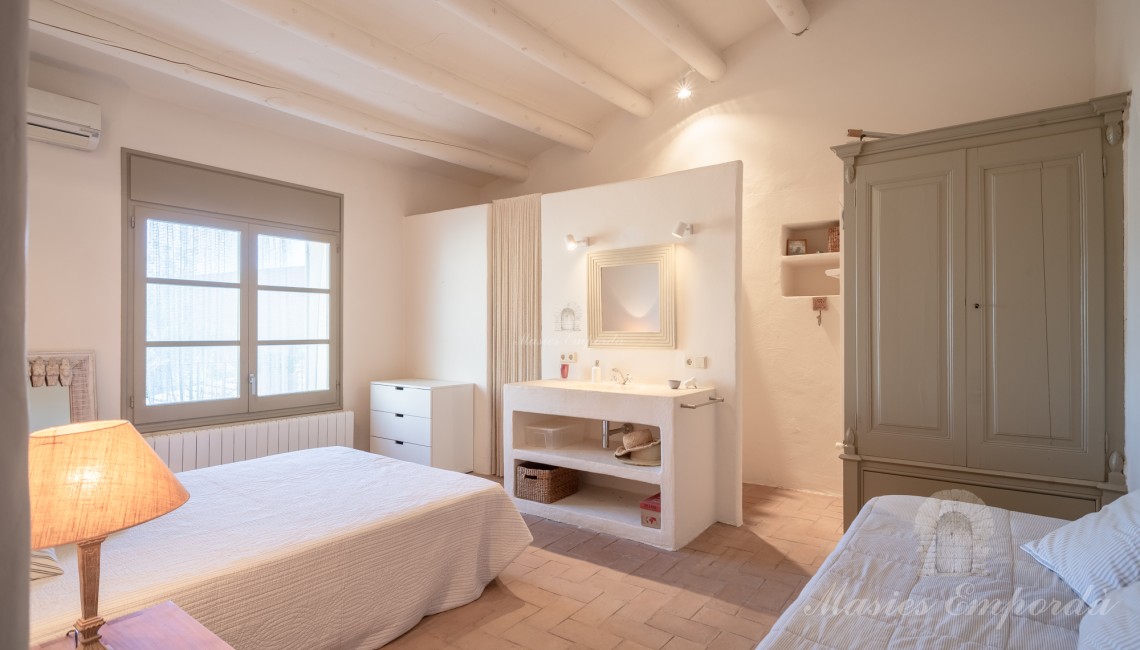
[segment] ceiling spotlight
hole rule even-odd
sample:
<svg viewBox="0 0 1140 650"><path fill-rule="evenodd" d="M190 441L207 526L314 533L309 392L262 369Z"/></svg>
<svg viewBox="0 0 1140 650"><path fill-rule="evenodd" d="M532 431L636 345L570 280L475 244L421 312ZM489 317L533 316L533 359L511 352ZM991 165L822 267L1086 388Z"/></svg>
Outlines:
<svg viewBox="0 0 1140 650"><path fill-rule="evenodd" d="M672 235L680 239L683 239L693 233L693 226L686 222L680 220L672 231Z"/></svg>
<svg viewBox="0 0 1140 650"><path fill-rule="evenodd" d="M576 249L580 246L584 248L589 246L589 242L588 238L578 239L572 234L568 234L565 238L566 247L568 251L572 251Z"/></svg>
<svg viewBox="0 0 1140 650"><path fill-rule="evenodd" d="M692 84L690 80L691 69L683 75L676 87L676 97L679 99L686 99L692 97Z"/></svg>

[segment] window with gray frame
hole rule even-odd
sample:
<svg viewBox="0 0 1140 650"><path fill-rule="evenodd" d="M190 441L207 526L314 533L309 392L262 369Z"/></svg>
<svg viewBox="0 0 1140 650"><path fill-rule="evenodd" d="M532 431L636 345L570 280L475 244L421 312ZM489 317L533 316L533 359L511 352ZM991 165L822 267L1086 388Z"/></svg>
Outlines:
<svg viewBox="0 0 1140 650"><path fill-rule="evenodd" d="M124 150L124 413L144 432L340 408L340 236L342 196L335 194Z"/></svg>

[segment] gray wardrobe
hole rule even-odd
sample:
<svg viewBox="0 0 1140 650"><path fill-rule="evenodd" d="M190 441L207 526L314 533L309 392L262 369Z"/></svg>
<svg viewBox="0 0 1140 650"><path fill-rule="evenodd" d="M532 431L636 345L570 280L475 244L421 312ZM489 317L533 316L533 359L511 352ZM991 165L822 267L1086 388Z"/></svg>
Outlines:
<svg viewBox="0 0 1140 650"><path fill-rule="evenodd" d="M845 434L843 449L846 524L869 498L884 494L931 495L944 490L965 489L989 505L1071 519L1092 511L1123 493L1123 404L1122 121L1128 93L1044 111L834 147L844 164L843 263L842 276L845 311Z"/></svg>

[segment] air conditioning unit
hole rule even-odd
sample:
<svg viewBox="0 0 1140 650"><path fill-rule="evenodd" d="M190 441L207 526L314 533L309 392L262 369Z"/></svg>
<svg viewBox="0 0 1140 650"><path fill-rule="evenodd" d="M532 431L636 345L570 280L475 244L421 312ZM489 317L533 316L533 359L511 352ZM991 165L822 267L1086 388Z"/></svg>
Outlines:
<svg viewBox="0 0 1140 650"><path fill-rule="evenodd" d="M50 93L32 88L27 88L27 139L88 151L94 150L97 146L101 135L101 108L96 104Z"/></svg>

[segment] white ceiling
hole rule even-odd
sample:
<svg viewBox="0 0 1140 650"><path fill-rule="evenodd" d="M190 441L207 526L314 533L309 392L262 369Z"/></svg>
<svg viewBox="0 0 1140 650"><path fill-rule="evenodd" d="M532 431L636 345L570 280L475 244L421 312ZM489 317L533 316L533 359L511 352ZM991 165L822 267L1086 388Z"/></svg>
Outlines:
<svg viewBox="0 0 1140 650"><path fill-rule="evenodd" d="M179 101L201 109L291 130L308 121L313 138L339 130L332 143L481 184L496 175L525 174L525 163L560 141L587 149L590 130L608 116L623 109L535 60L446 7L445 0L310 0L262 0L100 0L89 4L73 0L32 0L32 60L79 67L119 79L137 92ZM672 13L673 24L684 24L715 53L777 19L764 0L497 0L495 11L509 11L561 48L587 61L646 97L658 96L691 66L618 5L646 5ZM504 165L458 162L459 170L417 153L384 152L394 147L376 142L376 132L402 133L401 139L445 143L443 156L425 150L426 155L447 160L447 151L473 152ZM287 92L304 106L290 115L265 107L291 102L248 97L250 92ZM512 124L485 107L501 100L526 119L546 122ZM428 73L420 77L390 65L395 56ZM467 91L491 95L455 100ZM448 77L460 77L454 89ZM199 71L185 71L188 62Z"/></svg>

